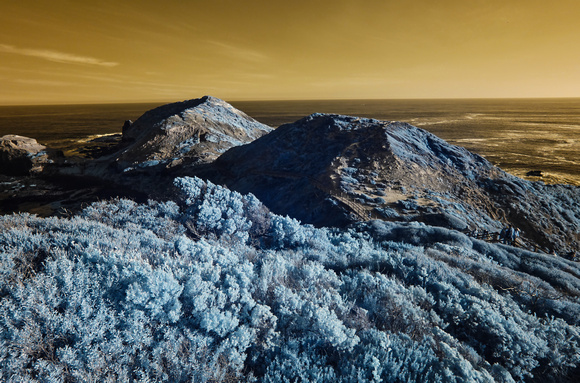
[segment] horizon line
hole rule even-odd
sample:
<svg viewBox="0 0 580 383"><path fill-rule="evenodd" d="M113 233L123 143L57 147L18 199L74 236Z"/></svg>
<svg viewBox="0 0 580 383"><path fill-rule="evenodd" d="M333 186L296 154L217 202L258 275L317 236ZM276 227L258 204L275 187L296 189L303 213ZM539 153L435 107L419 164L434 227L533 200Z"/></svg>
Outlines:
<svg viewBox="0 0 580 383"><path fill-rule="evenodd" d="M580 96L550 96L542 97L532 96L530 97L422 97L390 98L332 98L276 99L226 99L217 97L229 103L244 102L292 102L299 101L303 102L314 101L408 101L417 101L452 100L456 101L461 100L547 100L580 99ZM209 95L202 96L188 99L170 100L155 100L133 101L118 101L68 102L46 103L10 103L6 104L0 103L0 107L48 106L85 105L111 105L134 104L168 104L201 98Z"/></svg>

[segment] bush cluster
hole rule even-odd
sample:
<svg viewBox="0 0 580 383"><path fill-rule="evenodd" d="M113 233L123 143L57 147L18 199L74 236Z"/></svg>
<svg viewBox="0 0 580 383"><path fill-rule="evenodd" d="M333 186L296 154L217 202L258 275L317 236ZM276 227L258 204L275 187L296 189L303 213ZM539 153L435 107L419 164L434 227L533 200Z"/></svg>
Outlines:
<svg viewBox="0 0 580 383"><path fill-rule="evenodd" d="M303 225L293 219L272 214L252 195L244 196L196 178L178 178L175 182L184 195L180 201L137 203L127 200L97 202L72 218L41 218L25 214L0 217L0 380L10 382L59 381L210 382L243 381L285 382L316 381L389 382L466 382L561 381L574 372L580 363L579 326L580 269L574 262L478 241L453 231L417 224L397 224L375 221L342 231Z"/></svg>

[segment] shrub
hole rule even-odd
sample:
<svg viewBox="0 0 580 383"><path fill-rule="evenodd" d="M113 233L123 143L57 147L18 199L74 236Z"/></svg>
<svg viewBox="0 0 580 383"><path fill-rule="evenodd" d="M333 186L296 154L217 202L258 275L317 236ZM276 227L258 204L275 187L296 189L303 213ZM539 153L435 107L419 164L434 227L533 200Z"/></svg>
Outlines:
<svg viewBox="0 0 580 383"><path fill-rule="evenodd" d="M0 217L0 378L5 381L298 381L475 381L563 381L578 367L580 355L579 310L580 269L575 263L539 254L524 252L502 245L485 244L449 230L418 224L398 224L375 221L343 231L302 225L294 219L272 215L255 197L242 195L193 177L176 179L183 192L181 201L138 204L124 199L94 203L77 216L69 218L40 218L26 214Z"/></svg>

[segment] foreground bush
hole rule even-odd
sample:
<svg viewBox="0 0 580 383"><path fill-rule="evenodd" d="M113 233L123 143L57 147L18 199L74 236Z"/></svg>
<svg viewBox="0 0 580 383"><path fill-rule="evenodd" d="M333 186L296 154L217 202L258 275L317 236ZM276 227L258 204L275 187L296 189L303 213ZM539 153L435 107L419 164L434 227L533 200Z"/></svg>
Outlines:
<svg viewBox="0 0 580 383"><path fill-rule="evenodd" d="M0 374L2 381L197 381L308 381L463 382L560 381L573 378L579 364L580 268L574 263L550 256L480 242L453 231L417 224L397 225L374 221L343 232L304 226L295 220L270 214L259 201L197 179L183 178L175 180L183 192L183 200L142 205L126 200L95 203L71 219L17 215L0 217Z"/></svg>

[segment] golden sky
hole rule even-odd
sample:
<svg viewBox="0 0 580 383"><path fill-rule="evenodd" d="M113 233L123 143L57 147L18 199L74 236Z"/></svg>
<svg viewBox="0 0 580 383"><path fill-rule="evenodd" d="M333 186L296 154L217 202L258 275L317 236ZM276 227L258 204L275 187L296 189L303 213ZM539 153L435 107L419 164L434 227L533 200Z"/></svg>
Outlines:
<svg viewBox="0 0 580 383"><path fill-rule="evenodd" d="M199 97L208 94L228 100L302 99L516 97L580 97L580 1L573 0L274 0L0 0L0 104L32 104L161 101L174 101Z"/></svg>

